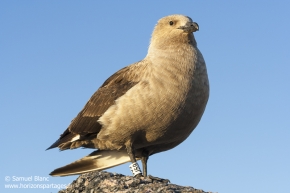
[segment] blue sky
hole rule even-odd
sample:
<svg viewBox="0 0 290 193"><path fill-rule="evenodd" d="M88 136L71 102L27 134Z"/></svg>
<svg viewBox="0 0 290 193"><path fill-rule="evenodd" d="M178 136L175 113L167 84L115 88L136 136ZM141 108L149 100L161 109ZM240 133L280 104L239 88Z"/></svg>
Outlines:
<svg viewBox="0 0 290 193"><path fill-rule="evenodd" d="M213 1L143 1L27 1L1 0L0 5L0 109L1 176L1 192L9 193L20 192L57 192L57 189L34 189L30 188L12 189L4 188L5 184L36 183L68 184L78 177L48 177L52 170L89 154L91 150L77 150L60 152L56 149L45 151L60 135L106 78L121 68L142 59L146 56L152 30L159 18L175 13L187 15L199 24L201 30L194 34L207 65L211 89L209 102L201 122L188 139L176 148L150 157L148 164L149 174L170 179L172 183L189 186L208 191L228 193L261 192L284 192L289 189L290 169L290 101L290 54L289 50L290 40L290 3L286 1L231 1L227 0ZM12 176L19 177L39 176L48 178L49 182L14 182ZM123 164L108 171L131 175L128 164ZM5 181L6 176L10 176L10 182Z"/></svg>

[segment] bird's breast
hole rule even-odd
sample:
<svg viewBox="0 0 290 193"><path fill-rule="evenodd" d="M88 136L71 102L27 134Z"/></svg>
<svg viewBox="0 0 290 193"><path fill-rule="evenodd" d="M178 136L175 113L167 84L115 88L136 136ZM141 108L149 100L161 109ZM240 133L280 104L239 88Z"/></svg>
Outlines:
<svg viewBox="0 0 290 193"><path fill-rule="evenodd" d="M197 125L204 111L209 95L209 87L206 67L203 59L201 55L193 58L190 62L184 64L176 63L176 65L167 66L166 68L157 72L152 79L152 89L156 95L156 102L151 104L151 108L155 108L154 116L152 118L156 117L156 122L146 129L146 140L147 140L153 143L161 143L171 141L182 141L188 137L188 136Z"/></svg>

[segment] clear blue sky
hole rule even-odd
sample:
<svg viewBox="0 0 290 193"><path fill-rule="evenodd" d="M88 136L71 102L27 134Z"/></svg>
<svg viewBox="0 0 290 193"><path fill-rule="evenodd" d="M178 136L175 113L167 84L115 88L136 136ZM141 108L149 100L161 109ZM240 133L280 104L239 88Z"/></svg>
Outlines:
<svg viewBox="0 0 290 193"><path fill-rule="evenodd" d="M204 115L199 125L186 141L172 150L152 156L148 161L149 174L170 179L172 183L190 186L207 191L228 193L261 192L284 192L289 190L290 168L290 53L290 5L289 1L252 1L248 0L240 1L221 0L216 1L146 1L57 1L25 1L1 0L0 8L0 100L1 186L0 191L7 193L20 192L24 193L57 192L57 189L4 189L5 176L27 177L32 176L48 177L49 182L43 183L68 184L78 177L49 177L52 170L89 154L91 150L77 150L60 152L56 149L45 151L60 135L106 78L119 69L144 58L146 54L152 30L158 19L164 16L177 13L187 15L199 24L201 30L195 33L199 48L203 54L207 64L211 89L210 98ZM131 175L128 163L108 171ZM13 182L11 178L9 183L18 184L22 182ZM36 181L30 183L42 183Z"/></svg>

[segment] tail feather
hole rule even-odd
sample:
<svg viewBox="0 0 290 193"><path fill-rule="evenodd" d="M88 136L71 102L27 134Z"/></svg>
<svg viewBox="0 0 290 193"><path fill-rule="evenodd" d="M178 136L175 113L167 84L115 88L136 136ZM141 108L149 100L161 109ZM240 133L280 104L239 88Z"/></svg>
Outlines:
<svg viewBox="0 0 290 193"><path fill-rule="evenodd" d="M102 170L106 169L129 162L130 162L130 159L126 151L126 150L119 151L115 150L98 150L93 152L87 156L80 159L72 163L62 167L56 169L50 173L50 175L55 176L64 176L80 174L97 170Z"/></svg>

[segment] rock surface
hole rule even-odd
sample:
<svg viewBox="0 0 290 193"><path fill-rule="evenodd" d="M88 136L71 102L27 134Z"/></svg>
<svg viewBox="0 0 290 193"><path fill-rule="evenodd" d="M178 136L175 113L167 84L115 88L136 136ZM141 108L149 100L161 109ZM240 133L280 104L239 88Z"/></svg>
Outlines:
<svg viewBox="0 0 290 193"><path fill-rule="evenodd" d="M211 193L209 192L205 192L202 190L194 189L193 187L185 186L181 186L169 183L169 180L162 179L158 180L154 179L153 181L150 177L133 178L132 176L125 176L121 174L111 173L103 171L99 172L93 172L87 173L80 175L77 179L72 182L68 188L64 190L60 190L59 193L110 193L114 192L121 193L153 193L157 192L164 193L184 193L182 192L191 193Z"/></svg>

